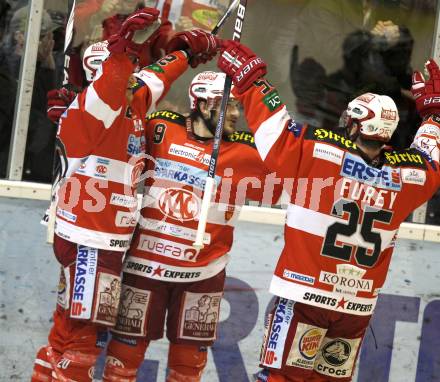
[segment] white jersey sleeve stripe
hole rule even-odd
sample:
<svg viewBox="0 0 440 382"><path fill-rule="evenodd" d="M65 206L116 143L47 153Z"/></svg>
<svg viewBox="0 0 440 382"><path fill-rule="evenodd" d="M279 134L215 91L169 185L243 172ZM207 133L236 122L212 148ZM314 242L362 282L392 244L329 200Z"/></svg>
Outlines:
<svg viewBox="0 0 440 382"><path fill-rule="evenodd" d="M153 73L149 71L145 70L141 70L136 76L142 80L148 87L150 89L152 100L151 104L148 109L147 114L149 114L155 110L156 104L163 93L165 88L163 81Z"/></svg>
<svg viewBox="0 0 440 382"><path fill-rule="evenodd" d="M291 118L288 113L285 106L283 108L262 123L258 128L255 134L255 143L259 153L262 159L265 160L270 150L274 144L278 139L285 128L287 121Z"/></svg>
<svg viewBox="0 0 440 382"><path fill-rule="evenodd" d="M114 110L100 98L93 86L93 82L86 90L85 103L85 111L87 112L97 119L103 122L105 128L108 129L114 122L121 112L122 106L118 109Z"/></svg>

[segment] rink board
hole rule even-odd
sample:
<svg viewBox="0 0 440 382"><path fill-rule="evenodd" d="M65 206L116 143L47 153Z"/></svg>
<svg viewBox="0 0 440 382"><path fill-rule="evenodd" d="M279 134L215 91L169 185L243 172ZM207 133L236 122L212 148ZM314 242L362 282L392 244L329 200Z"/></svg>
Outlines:
<svg viewBox="0 0 440 382"><path fill-rule="evenodd" d="M440 381L440 244L420 241L400 240L397 245L386 285L380 298L372 324L377 346L371 330L367 331L360 358L357 381L367 382L427 382ZM38 222L47 203L42 201L36 201L0 198L0 339L0 381L29 381L35 349L45 343L56 298L58 267L49 246L44 244L45 232ZM203 381L212 382L252 382L252 376L258 369L258 359L263 329L263 317L271 302L272 296L267 292L272 272L283 243L281 226L240 222L237 227L231 262L229 266L224 300L222 307L219 339L209 353L209 362ZM167 349L166 341L162 340L150 346L138 381L164 381Z"/></svg>

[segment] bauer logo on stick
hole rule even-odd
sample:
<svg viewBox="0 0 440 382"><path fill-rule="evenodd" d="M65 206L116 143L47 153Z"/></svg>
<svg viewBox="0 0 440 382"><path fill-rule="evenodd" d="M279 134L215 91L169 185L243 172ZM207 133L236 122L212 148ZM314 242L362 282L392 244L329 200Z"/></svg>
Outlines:
<svg viewBox="0 0 440 382"><path fill-rule="evenodd" d="M239 41L241 37L241 35L244 19L246 8L241 4L240 4L237 11L237 17L235 21L233 40L235 40Z"/></svg>

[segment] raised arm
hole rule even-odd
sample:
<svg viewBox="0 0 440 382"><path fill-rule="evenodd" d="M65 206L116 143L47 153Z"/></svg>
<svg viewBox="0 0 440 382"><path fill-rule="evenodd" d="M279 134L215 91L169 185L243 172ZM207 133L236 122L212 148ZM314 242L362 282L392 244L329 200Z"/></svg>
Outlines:
<svg viewBox="0 0 440 382"><path fill-rule="evenodd" d="M278 172L279 176L286 177L295 177L297 169L297 164L300 158L305 127L291 119L289 114L277 91L263 76L266 72L266 65L261 58L256 56L250 49L239 43L232 41L223 41L222 46L222 53L218 62L218 67L233 79L234 93L242 103L249 129L254 133L256 146L261 157L269 170Z"/></svg>
<svg viewBox="0 0 440 382"><path fill-rule="evenodd" d="M436 62L431 58L425 65L429 75L429 79L425 80L421 72L415 71L413 75L412 92L416 100L416 106L419 113L423 120L421 125L416 134L412 147L424 152L438 165L440 161L440 74L440 70Z"/></svg>

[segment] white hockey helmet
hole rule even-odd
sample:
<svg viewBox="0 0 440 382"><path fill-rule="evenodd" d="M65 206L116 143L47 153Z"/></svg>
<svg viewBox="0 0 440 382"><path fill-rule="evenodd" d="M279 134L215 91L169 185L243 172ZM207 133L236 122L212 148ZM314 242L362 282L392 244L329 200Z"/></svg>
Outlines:
<svg viewBox="0 0 440 382"><path fill-rule="evenodd" d="M356 98L349 103L345 113L346 117L352 121L357 122L360 126L359 133L364 139L380 141L386 142L390 140L392 135L397 127L399 120L398 110L394 101L388 96L371 93L365 93Z"/></svg>
<svg viewBox="0 0 440 382"><path fill-rule="evenodd" d="M208 108L212 108L212 107L223 95L224 85L226 76L225 73L219 72L208 71L204 71L196 75L193 79L189 88L189 92L190 104L191 110L195 110L197 106L197 100L201 99L207 101ZM230 98L234 98L231 91Z"/></svg>
<svg viewBox="0 0 440 382"><path fill-rule="evenodd" d="M96 72L103 62L110 54L107 48L108 44L107 39L103 41L97 42L93 44L86 48L83 55L83 68L86 75L87 81L91 82L94 77Z"/></svg>

